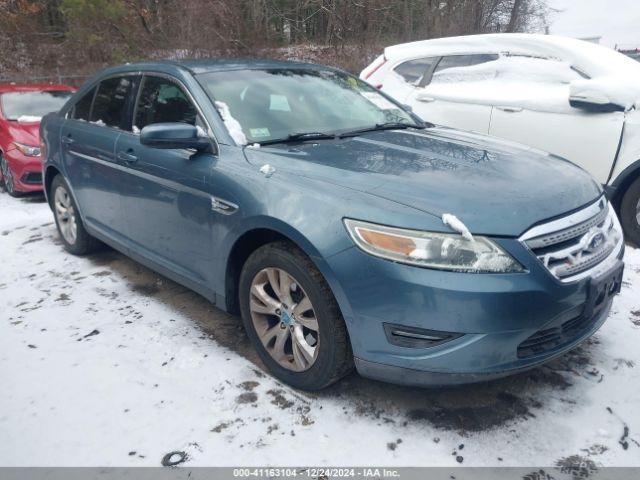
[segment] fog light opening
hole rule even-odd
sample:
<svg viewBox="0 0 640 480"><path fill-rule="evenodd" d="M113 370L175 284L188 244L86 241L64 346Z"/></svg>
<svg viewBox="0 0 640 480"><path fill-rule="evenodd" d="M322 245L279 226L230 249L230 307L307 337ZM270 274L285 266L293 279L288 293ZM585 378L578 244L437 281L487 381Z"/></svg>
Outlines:
<svg viewBox="0 0 640 480"><path fill-rule="evenodd" d="M464 334L449 332L437 331L408 326L384 323L383 325L387 339L393 345L409 348L430 348L453 340L462 336Z"/></svg>

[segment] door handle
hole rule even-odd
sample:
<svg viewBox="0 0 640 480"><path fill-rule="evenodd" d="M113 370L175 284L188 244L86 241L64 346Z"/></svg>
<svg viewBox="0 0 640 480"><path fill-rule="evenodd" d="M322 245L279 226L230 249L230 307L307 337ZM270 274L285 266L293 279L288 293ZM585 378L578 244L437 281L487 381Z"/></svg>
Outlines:
<svg viewBox="0 0 640 480"><path fill-rule="evenodd" d="M70 145L74 143L76 141L69 135L62 137L61 142L66 145Z"/></svg>
<svg viewBox="0 0 640 480"><path fill-rule="evenodd" d="M418 96L417 94L416 100L421 102L428 103L434 102L436 99L433 97L428 96L423 94L419 94Z"/></svg>
<svg viewBox="0 0 640 480"><path fill-rule="evenodd" d="M120 152L117 154L117 158L122 161L128 163L133 163L137 161L138 157L132 153L126 152Z"/></svg>
<svg viewBox="0 0 640 480"><path fill-rule="evenodd" d="M522 107L502 106L497 106L496 108L499 110L510 113L515 113L524 111Z"/></svg>

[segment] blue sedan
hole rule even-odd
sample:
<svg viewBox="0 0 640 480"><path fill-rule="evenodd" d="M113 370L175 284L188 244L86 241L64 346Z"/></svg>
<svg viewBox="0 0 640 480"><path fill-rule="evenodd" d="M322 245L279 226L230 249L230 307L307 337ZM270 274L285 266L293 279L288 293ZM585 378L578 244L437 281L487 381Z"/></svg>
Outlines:
<svg viewBox="0 0 640 480"><path fill-rule="evenodd" d="M593 334L604 322L621 283L624 246L619 221L598 184L581 169L561 159L531 149L480 135L424 124L406 108L355 77L333 68L294 62L210 60L129 64L105 70L86 83L59 112L47 115L41 123L45 190L65 249L74 254L85 255L104 243L203 295L221 309L240 314L249 337L267 368L281 380L299 389L318 390L336 381L355 368L364 376L403 384L432 385L482 381L531 368L566 352Z"/></svg>

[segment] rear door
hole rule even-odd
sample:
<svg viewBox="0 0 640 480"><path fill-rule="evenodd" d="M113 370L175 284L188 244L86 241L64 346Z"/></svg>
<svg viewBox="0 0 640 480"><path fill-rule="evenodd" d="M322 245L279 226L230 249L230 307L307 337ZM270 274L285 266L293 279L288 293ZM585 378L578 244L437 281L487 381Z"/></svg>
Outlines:
<svg viewBox="0 0 640 480"><path fill-rule="evenodd" d="M606 183L611 169L622 133L625 115L621 112L589 112L569 106L569 85L572 80L581 79L584 75L572 69L569 64L552 59L511 56L503 59L503 74L495 83L496 98L494 103L489 134L511 140L544 150L567 159L585 169L601 183ZM525 92L516 96L512 92Z"/></svg>
<svg viewBox="0 0 640 480"><path fill-rule="evenodd" d="M491 62L497 59L499 55L489 54L472 54L470 55L454 55L441 57L435 64L432 69L428 70L406 98L405 102L411 106L416 114L425 120L440 125L487 134L489 128L491 113L491 105L483 101L481 94L477 94L477 87L479 78L477 66ZM480 75L491 75L491 71L485 72Z"/></svg>
<svg viewBox="0 0 640 480"><path fill-rule="evenodd" d="M133 86L134 76L117 76L103 80L77 102L69 113L62 129L61 141L66 173L79 206L87 225L109 236L121 240L126 234L126 222L122 214L120 198L125 177L119 168L115 156L115 147L117 138L126 126L127 111L130 106L130 96Z"/></svg>
<svg viewBox="0 0 640 480"><path fill-rule="evenodd" d="M162 149L152 148L141 144L139 133L143 128L154 123L181 122L201 126L204 132L208 130L195 105L180 83L168 76L148 74L142 77L133 117L133 127L118 138L116 149L116 157L128 174L126 189L123 193L123 208L130 227L129 238L135 250L154 262L193 282L203 284L212 273L212 198L209 192L211 173L216 157L210 153L201 153L188 149Z"/></svg>

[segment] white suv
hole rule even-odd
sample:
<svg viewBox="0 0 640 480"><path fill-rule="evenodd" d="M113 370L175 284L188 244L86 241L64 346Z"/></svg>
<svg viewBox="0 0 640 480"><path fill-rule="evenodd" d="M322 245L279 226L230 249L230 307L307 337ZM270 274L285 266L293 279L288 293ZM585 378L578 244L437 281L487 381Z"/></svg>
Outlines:
<svg viewBox="0 0 640 480"><path fill-rule="evenodd" d="M540 35L516 34L492 34L438 39L391 46L361 73L361 78L403 103L428 122L492 135L525 144L565 158L586 169L602 184L618 211L628 238L640 246L640 95L640 63L605 47L569 38Z"/></svg>

